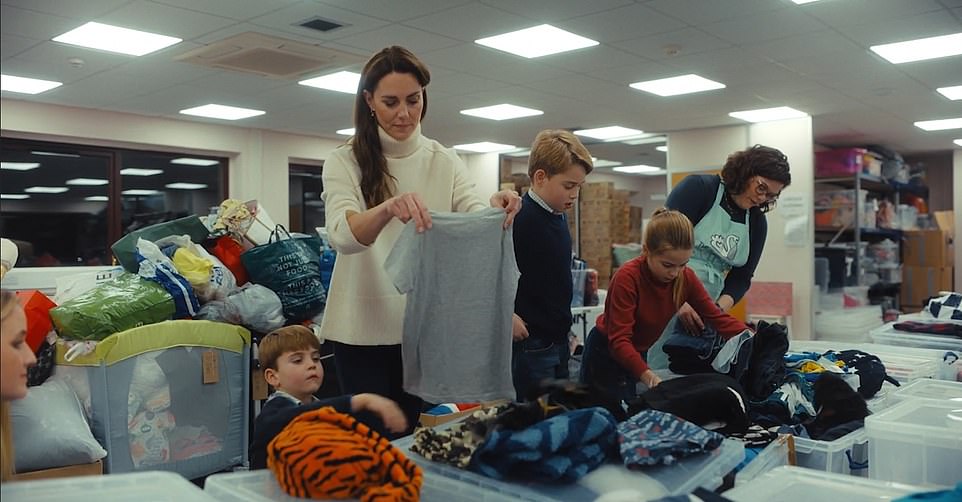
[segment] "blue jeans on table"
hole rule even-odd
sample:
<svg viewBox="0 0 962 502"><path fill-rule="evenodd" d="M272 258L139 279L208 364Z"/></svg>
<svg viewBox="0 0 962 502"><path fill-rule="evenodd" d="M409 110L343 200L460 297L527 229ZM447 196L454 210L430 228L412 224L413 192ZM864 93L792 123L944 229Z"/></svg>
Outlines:
<svg viewBox="0 0 962 502"><path fill-rule="evenodd" d="M638 379L627 370L622 367L610 354L607 335L601 332L595 326L589 333L585 342L581 368L580 379L581 383L594 386L607 391L613 396L628 402L637 397L636 386ZM646 358L648 352L641 352L641 358Z"/></svg>
<svg viewBox="0 0 962 502"><path fill-rule="evenodd" d="M527 339L514 343L512 355L512 377L518 401L523 401L543 380L569 379L568 366L568 360L571 354L567 342L553 342L537 336L530 336Z"/></svg>

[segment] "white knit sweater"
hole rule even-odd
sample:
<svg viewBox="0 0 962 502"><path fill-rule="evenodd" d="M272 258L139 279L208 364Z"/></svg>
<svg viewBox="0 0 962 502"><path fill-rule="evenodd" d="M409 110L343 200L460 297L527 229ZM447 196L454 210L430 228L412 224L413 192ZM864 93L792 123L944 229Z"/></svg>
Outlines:
<svg viewBox="0 0 962 502"><path fill-rule="evenodd" d="M323 180L327 228L332 246L338 251L325 313L321 327L321 336L326 339L353 345L392 345L401 343L406 298L397 291L385 271L383 265L404 226L396 218L386 225L372 245L366 246L357 241L347 221L346 211L362 212L367 209L360 187L360 171L350 145L341 145L324 163ZM400 143L379 128L381 143L390 173L397 179L397 193L417 192L430 210L466 212L483 209L488 206L475 194L474 184L469 181L464 163L453 151L421 135L419 125L410 138Z"/></svg>

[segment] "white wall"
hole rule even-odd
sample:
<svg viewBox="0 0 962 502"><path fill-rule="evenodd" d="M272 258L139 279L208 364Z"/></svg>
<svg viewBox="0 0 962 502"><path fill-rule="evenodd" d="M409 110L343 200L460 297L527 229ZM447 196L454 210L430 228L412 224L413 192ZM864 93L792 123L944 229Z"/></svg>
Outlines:
<svg viewBox="0 0 962 502"><path fill-rule="evenodd" d="M476 192L484 201L488 201L493 193L499 191L499 175L500 169L499 165L500 159L499 154L495 153L481 154L473 154L467 155L462 153L460 156L466 163L468 172L475 185Z"/></svg>
<svg viewBox="0 0 962 502"><path fill-rule="evenodd" d="M954 276L954 291L962 291L962 246L959 242L962 237L962 203L962 150L955 149L953 156L953 168L955 175L953 178L953 204L955 217L954 220L955 232L954 261L955 265Z"/></svg>
<svg viewBox="0 0 962 502"><path fill-rule="evenodd" d="M187 121L2 99L0 105L0 135L10 137L101 146L107 146L223 156L229 158L230 197L241 199L258 199L277 223L288 224L288 163L292 161L321 162L341 141L303 135L289 134L234 126Z"/></svg>
<svg viewBox="0 0 962 502"><path fill-rule="evenodd" d="M791 167L792 183L783 194L804 194L810 202L814 183L814 154L811 119L805 118L742 126L702 129L668 134L668 175L678 172L687 172L722 167L729 154L755 144L764 144L781 150L788 156ZM785 245L784 233L785 225L784 219L777 210L767 215L768 233L765 248L753 280L793 283L793 312L791 334L794 339L812 339L814 267L814 233L810 226L805 247L789 247Z"/></svg>

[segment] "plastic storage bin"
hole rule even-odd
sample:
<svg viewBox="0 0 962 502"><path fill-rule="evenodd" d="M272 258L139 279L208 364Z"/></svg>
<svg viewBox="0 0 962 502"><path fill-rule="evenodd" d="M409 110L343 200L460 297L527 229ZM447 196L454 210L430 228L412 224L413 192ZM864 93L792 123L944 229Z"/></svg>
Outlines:
<svg viewBox="0 0 962 502"><path fill-rule="evenodd" d="M91 431L109 454L104 460L105 472L112 474L136 471L169 470L191 479L218 472L244 463L247 455L250 369L249 359L250 333L242 327L218 322L179 320L143 326L112 335L99 342L94 352L69 362L64 360L65 348L61 342L57 349L57 372L66 372L65 378L89 411Z"/></svg>
<svg viewBox="0 0 962 502"><path fill-rule="evenodd" d="M864 477L868 475L867 470L869 460L868 445L868 436L862 428L833 441L822 441L798 437L794 438L797 465L820 471L847 474Z"/></svg>
<svg viewBox="0 0 962 502"><path fill-rule="evenodd" d="M894 323L888 323L870 331L869 336L874 343L896 346L903 346L936 349L948 351L962 352L962 339L931 334L901 331L894 328Z"/></svg>
<svg viewBox="0 0 962 502"><path fill-rule="evenodd" d="M807 502L816 501L875 502L891 500L907 495L924 491L923 487L859 478L836 474L820 472L792 466L783 466L775 469L751 481L726 492L722 496L736 502Z"/></svg>
<svg viewBox="0 0 962 502"><path fill-rule="evenodd" d="M825 341L791 340L790 345L790 351L799 351L824 352L830 350L840 351L845 350L858 350L878 356L885 366L887 373L901 383L909 383L919 379L930 379L938 377L939 368L942 363L944 351L932 349L913 348L867 343L851 343L840 341Z"/></svg>
<svg viewBox="0 0 962 502"><path fill-rule="evenodd" d="M850 175L863 172L868 163L866 158L867 150L860 148L841 148L815 152L815 173L816 177L824 177Z"/></svg>
<svg viewBox="0 0 962 502"><path fill-rule="evenodd" d="M140 501L165 502L216 502L217 500L182 477L170 472L154 471L105 476L89 476L6 483L0 487L0 497L5 502L29 501L34 502L60 502L67 500L74 502L117 502Z"/></svg>
<svg viewBox="0 0 962 502"><path fill-rule="evenodd" d="M866 306L837 310L823 311L816 314L814 322L814 330L818 339L849 342L867 342L869 338L869 331L882 325L882 314L880 306Z"/></svg>
<svg viewBox="0 0 962 502"><path fill-rule="evenodd" d="M870 453L869 474L870 478L921 485L953 486L962 479L962 407L958 404L940 404L928 401L907 400L897 404L877 414L868 416L865 421L865 430L869 438L869 449Z"/></svg>
<svg viewBox="0 0 962 502"><path fill-rule="evenodd" d="M425 477L440 475L466 483L487 491L511 494L528 501L592 501L603 494L616 491L628 498L632 497L648 500L670 495L688 494L698 487L714 490L722 484L722 478L734 469L744 458L744 448L742 443L734 440L725 440L719 448L707 454L690 457L670 466L662 466L641 470L629 470L619 463L608 463L589 473L574 484L559 484L525 483L501 481L439 463L432 462L410 451L414 439L411 435L394 443L424 469Z"/></svg>
<svg viewBox="0 0 962 502"><path fill-rule="evenodd" d="M894 403L910 400L921 400L926 402L951 404L962 408L962 382L956 382L932 380L918 380L908 385L899 388L889 394L889 399ZM962 480L962 474L959 479Z"/></svg>
<svg viewBox="0 0 962 502"><path fill-rule="evenodd" d="M306 499L292 497L283 492L270 470L262 470L217 474L208 477L205 482L204 491L215 499L221 502L286 502L301 501ZM438 475L426 474L422 486L420 500L424 502L510 502L522 500L510 493L483 490L478 487Z"/></svg>
<svg viewBox="0 0 962 502"><path fill-rule="evenodd" d="M741 485L780 466L788 465L790 452L789 442L793 439L791 435L783 434L765 448L740 471L736 474L735 481L736 486Z"/></svg>

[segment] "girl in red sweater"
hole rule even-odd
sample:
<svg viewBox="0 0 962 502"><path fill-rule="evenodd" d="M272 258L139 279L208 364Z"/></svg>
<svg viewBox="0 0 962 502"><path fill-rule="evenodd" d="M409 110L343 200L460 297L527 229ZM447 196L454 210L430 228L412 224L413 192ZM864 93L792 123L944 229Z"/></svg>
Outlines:
<svg viewBox="0 0 962 502"><path fill-rule="evenodd" d="M647 351L662 334L669 321L686 302L726 340L747 329L746 325L718 308L692 270L685 266L692 254L694 236L692 224L686 216L678 211L662 208L655 211L645 231L642 255L627 262L617 270L610 283L605 304L605 310L588 336L585 345L581 377L584 382L606 389L624 399L635 398L635 383L639 381L651 389L662 381L646 364Z"/></svg>

